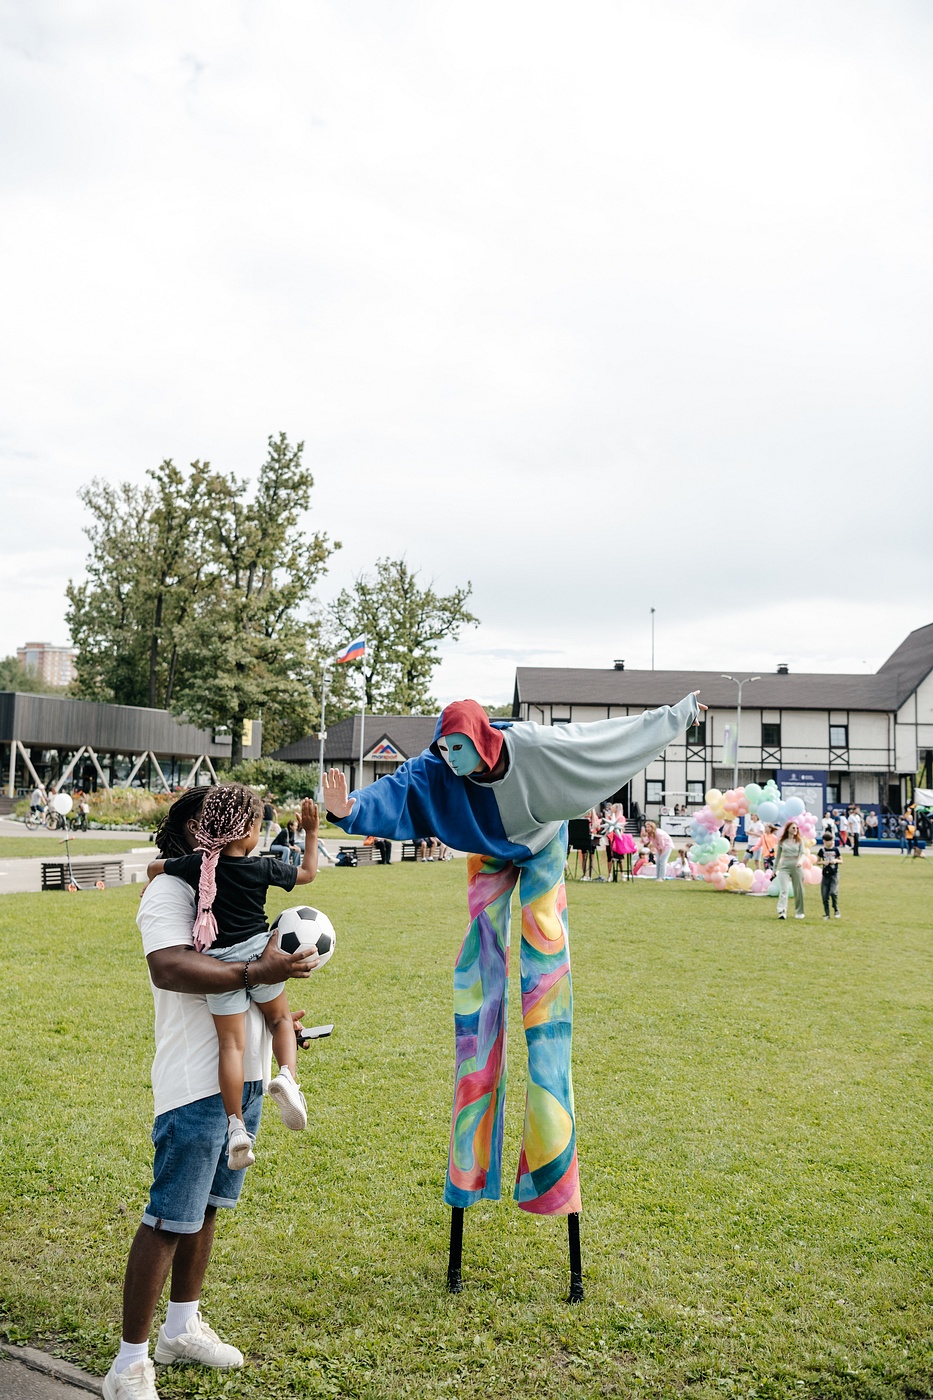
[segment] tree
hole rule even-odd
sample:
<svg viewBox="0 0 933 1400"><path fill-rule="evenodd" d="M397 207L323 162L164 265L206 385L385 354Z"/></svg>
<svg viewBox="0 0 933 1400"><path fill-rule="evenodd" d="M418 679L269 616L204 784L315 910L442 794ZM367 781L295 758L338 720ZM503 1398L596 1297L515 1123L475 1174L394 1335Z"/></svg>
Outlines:
<svg viewBox="0 0 933 1400"><path fill-rule="evenodd" d="M35 694L65 695L67 687L56 687L46 682L38 672L27 668L14 654L0 659L0 691L6 691Z"/></svg>
<svg viewBox="0 0 933 1400"><path fill-rule="evenodd" d="M91 544L85 582L67 584L67 621L78 652L76 692L85 698L158 708L171 706L188 641L188 630L209 570L206 537L205 491L212 475L208 463L192 462L187 476L168 459L147 473L153 484L142 487L126 482L115 485L96 478L77 493L93 518L86 531Z"/></svg>
<svg viewBox="0 0 933 1400"><path fill-rule="evenodd" d="M303 535L296 522L309 505L313 479L302 463L303 444L292 447L282 433L272 438L251 499L248 482L213 471L209 463L196 461L185 473L168 460L149 472L150 485L93 481L79 493L92 516L86 580L67 585L69 627L77 650L77 692L85 698L165 708L206 727L230 729L233 764L242 758L244 720L267 716L263 740L282 743L307 731L316 716L316 699L309 684L319 673L320 624L312 591L334 548L323 534Z"/></svg>
<svg viewBox="0 0 933 1400"><path fill-rule="evenodd" d="M336 647L363 634L367 639L367 652L363 667L367 710L377 713L430 713L437 705L429 692L432 676L439 662L438 643L447 638L456 639L464 626L477 625L478 619L465 606L473 588L470 583L443 597L435 592L433 582L425 588L419 587L419 571L410 569L405 559L379 559L373 575L360 574L351 590L343 589L329 610ZM338 668L334 680L334 707L337 712L351 713L356 703L352 698L352 683L346 674L350 666Z"/></svg>
<svg viewBox="0 0 933 1400"><path fill-rule="evenodd" d="M292 447L283 433L272 439L251 500L246 500L247 482L214 474L207 483L210 556L209 586L199 600L190 634L192 645L184 678L179 681L171 706L199 724L228 727L232 737L231 767L242 761L244 721L270 711L290 728L309 728L317 711L313 684L319 672L318 642L319 626L311 602L312 592L334 548L325 534L304 535L297 527L299 515L309 507L313 477L302 461L303 442Z"/></svg>

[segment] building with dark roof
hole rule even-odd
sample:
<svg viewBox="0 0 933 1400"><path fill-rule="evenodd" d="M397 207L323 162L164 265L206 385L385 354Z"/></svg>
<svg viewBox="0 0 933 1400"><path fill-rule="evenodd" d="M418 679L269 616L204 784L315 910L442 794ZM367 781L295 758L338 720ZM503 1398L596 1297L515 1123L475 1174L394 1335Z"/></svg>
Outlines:
<svg viewBox="0 0 933 1400"><path fill-rule="evenodd" d="M360 715L334 723L327 729L324 752L325 767L341 769L346 775L350 789L368 785L377 779L395 771L402 762L426 749L432 741L438 717L410 715L383 716L366 714L362 732ZM304 764L319 762L319 737L313 734L276 751L270 756L284 761ZM359 777L361 740L363 752L362 782Z"/></svg>
<svg viewBox="0 0 933 1400"><path fill-rule="evenodd" d="M231 735L204 729L179 721L168 711L17 692L0 692L0 752L4 766L4 789L9 797L38 783L82 786L85 790L131 784L169 788L214 776L212 761L231 757ZM248 721L244 730L244 758L258 757L261 752L261 723Z"/></svg>
<svg viewBox="0 0 933 1400"><path fill-rule="evenodd" d="M792 673L783 666L743 687L740 722L737 712L737 685L717 671L628 670L621 661L610 669L519 667L516 672L513 712L516 717L547 724L593 721L673 703L697 687L709 708L699 726L634 780L619 797L656 816L661 806L700 803L707 787L731 788L734 774L732 747L736 740L740 783L777 778L785 787L809 783L822 789L824 804L852 803L901 811L916 785L933 787L933 627L932 623L911 633L875 674ZM742 680L748 672L732 670L731 674Z"/></svg>

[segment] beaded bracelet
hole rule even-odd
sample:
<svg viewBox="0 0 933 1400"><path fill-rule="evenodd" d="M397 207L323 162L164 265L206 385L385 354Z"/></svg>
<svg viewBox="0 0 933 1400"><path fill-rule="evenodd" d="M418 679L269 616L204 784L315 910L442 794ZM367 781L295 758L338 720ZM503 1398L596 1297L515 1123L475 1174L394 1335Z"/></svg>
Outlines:
<svg viewBox="0 0 933 1400"><path fill-rule="evenodd" d="M260 954L252 954L246 961L244 965L244 983L247 994L252 989L248 980L248 969L251 964L259 959Z"/></svg>

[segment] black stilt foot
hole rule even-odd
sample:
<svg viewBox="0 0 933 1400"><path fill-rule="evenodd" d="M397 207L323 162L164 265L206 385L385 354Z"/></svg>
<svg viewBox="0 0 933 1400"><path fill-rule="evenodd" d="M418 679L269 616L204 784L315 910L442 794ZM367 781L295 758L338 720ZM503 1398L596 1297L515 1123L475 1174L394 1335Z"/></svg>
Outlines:
<svg viewBox="0 0 933 1400"><path fill-rule="evenodd" d="M450 1244L447 1277L447 1287L449 1293L460 1293L463 1287L461 1274L462 1256L463 1222L464 1209L453 1206L451 1216Z"/></svg>
<svg viewBox="0 0 933 1400"><path fill-rule="evenodd" d="M584 1295L578 1213L569 1213L568 1218L568 1239L570 1263L570 1289L567 1301L572 1304L584 1301Z"/></svg>

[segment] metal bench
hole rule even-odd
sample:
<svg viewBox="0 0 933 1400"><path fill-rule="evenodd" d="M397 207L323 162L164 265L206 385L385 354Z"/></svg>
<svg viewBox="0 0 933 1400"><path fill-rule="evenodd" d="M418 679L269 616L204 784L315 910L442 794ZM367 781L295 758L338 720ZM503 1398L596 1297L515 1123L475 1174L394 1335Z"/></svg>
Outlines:
<svg viewBox="0 0 933 1400"><path fill-rule="evenodd" d="M416 859L416 844L412 841L402 841L400 861L410 861L414 862Z"/></svg>
<svg viewBox="0 0 933 1400"><path fill-rule="evenodd" d="M71 883L71 873L78 890L123 885L123 860L77 860L72 862L70 873L68 860L42 862L41 871L41 890L67 890Z"/></svg>

